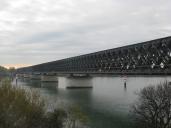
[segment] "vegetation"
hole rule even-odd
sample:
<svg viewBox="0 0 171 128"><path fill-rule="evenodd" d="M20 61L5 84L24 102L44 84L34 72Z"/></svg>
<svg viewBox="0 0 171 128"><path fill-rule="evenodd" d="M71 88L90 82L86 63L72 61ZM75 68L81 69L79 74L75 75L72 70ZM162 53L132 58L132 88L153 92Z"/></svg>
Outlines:
<svg viewBox="0 0 171 128"><path fill-rule="evenodd" d="M51 112L47 112L45 106L45 102L40 96L37 92L29 92L24 89L14 86L11 85L9 80L2 80L0 86L0 128L65 128L63 127L70 128L78 128L78 125L69 125L68 123L71 119L72 121L71 122L75 124L75 122L82 122L83 117L80 110L75 109L75 111L70 112L70 110L67 111L62 109L55 109Z"/></svg>
<svg viewBox="0 0 171 128"><path fill-rule="evenodd" d="M11 73L15 72L16 68L15 70L15 67L11 67L8 69L4 67L0 66L0 72L1 74L4 73L2 74L7 73Z"/></svg>
<svg viewBox="0 0 171 128"><path fill-rule="evenodd" d="M0 66L0 74L5 73L9 72L7 71L9 70L4 67Z"/></svg>
<svg viewBox="0 0 171 128"><path fill-rule="evenodd" d="M80 107L78 106L73 106L69 108L67 112L68 117L66 121L65 122L66 126L70 128L80 128L78 127L83 128L83 126L88 127L86 126L88 121L88 117L82 112Z"/></svg>
<svg viewBox="0 0 171 128"><path fill-rule="evenodd" d="M16 71L15 67L9 67L8 72L10 73L14 73Z"/></svg>
<svg viewBox="0 0 171 128"><path fill-rule="evenodd" d="M133 111L135 119L136 125L136 127L143 128L171 128L171 85L170 86L168 82L160 83L160 84L156 86L151 86L143 88L138 94L139 98L138 100L133 107Z"/></svg>
<svg viewBox="0 0 171 128"><path fill-rule="evenodd" d="M6 71L8 70L4 67L0 66L0 71Z"/></svg>

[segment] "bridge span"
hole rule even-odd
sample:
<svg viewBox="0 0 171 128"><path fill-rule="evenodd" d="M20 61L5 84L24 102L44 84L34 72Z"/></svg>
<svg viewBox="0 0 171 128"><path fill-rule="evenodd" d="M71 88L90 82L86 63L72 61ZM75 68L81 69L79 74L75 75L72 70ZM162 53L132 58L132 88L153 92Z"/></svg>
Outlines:
<svg viewBox="0 0 171 128"><path fill-rule="evenodd" d="M170 75L171 73L171 37L164 37L166 38L162 38L149 41L135 44L106 50L88 54L73 57L46 63L31 66L17 69L17 73L20 74L24 74L45 73L68 74L101 74L132 75Z"/></svg>

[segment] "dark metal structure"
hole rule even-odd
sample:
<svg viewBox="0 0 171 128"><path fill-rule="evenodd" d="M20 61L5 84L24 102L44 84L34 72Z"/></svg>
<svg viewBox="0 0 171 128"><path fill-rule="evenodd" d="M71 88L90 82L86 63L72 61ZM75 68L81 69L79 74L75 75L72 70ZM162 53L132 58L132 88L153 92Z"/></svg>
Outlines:
<svg viewBox="0 0 171 128"><path fill-rule="evenodd" d="M74 57L64 59L52 62L45 63L29 67L21 68L16 71L19 73L31 73L35 72L44 73L48 72L61 73L91 73L104 74L102 73L111 74L135 74L135 75L139 74L143 74L145 75L150 74L154 75L171 74L171 37L165 37L167 38L162 38L154 40L136 44L117 48L101 51Z"/></svg>

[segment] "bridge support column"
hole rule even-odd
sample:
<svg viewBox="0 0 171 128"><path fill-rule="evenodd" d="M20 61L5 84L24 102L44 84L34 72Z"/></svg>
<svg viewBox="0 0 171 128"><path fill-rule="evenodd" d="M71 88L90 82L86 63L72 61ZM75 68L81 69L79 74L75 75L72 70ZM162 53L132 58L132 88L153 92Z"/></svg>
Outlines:
<svg viewBox="0 0 171 128"><path fill-rule="evenodd" d="M41 74L34 74L30 75L30 78L33 80L41 80Z"/></svg>
<svg viewBox="0 0 171 128"><path fill-rule="evenodd" d="M30 78L30 74L24 74L23 77L26 78Z"/></svg>
<svg viewBox="0 0 171 128"><path fill-rule="evenodd" d="M58 82L58 78L56 74L42 74L41 77L41 81L44 82Z"/></svg>
<svg viewBox="0 0 171 128"><path fill-rule="evenodd" d="M24 76L24 74L16 74L16 77L19 78L23 78Z"/></svg>
<svg viewBox="0 0 171 128"><path fill-rule="evenodd" d="M71 78L67 78L67 83L66 88L70 89L83 88L92 88L93 87L92 82L92 78L74 78L76 77L73 78L69 77Z"/></svg>
<svg viewBox="0 0 171 128"><path fill-rule="evenodd" d="M91 76L88 74L83 74L75 73L71 73L71 75L70 73L68 77L75 78L87 78Z"/></svg>

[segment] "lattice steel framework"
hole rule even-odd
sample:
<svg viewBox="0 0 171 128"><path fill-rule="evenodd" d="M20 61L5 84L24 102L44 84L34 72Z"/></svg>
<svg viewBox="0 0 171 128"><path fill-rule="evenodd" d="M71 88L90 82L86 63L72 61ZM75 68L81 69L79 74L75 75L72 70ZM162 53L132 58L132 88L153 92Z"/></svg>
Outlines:
<svg viewBox="0 0 171 128"><path fill-rule="evenodd" d="M60 60L52 62L41 64L29 67L18 69L18 72L46 72L67 73L99 73L128 74L171 74L171 37L165 37L167 38L163 38L145 42L127 46L111 49L93 53L74 57Z"/></svg>

